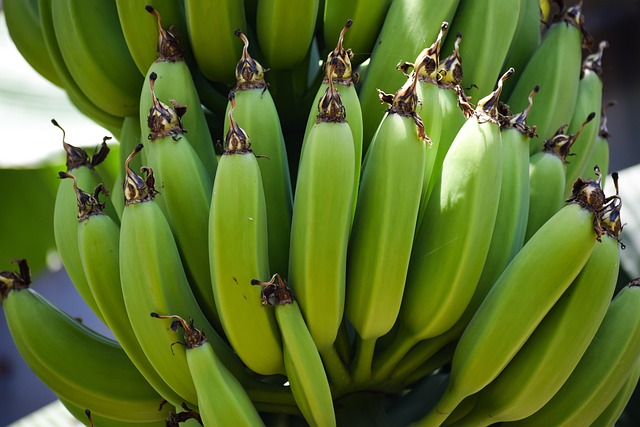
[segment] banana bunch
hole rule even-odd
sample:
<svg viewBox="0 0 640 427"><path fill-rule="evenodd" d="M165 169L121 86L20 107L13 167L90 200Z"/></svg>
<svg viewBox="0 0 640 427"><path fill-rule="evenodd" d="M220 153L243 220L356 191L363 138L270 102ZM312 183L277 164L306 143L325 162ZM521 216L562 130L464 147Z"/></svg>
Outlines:
<svg viewBox="0 0 640 427"><path fill-rule="evenodd" d="M567 6L534 0L380 0L326 1L4 0L7 24L18 49L39 73L65 90L72 102L118 141L121 171L113 183L105 179L99 168L113 146L107 135L92 154L67 142L67 133L59 123L67 169L60 172L54 219L55 239L60 257L78 292L116 339L104 338L33 291L27 260L16 259L17 270L0 272L0 298L15 343L29 366L81 422L95 426L227 425L258 426L485 426L497 423L538 426L611 426L621 415L640 377L640 281L617 288L622 225L617 173L611 174L617 194L605 195L602 184L609 169L605 103L602 98L603 40L596 49L585 28L581 3Z"/></svg>

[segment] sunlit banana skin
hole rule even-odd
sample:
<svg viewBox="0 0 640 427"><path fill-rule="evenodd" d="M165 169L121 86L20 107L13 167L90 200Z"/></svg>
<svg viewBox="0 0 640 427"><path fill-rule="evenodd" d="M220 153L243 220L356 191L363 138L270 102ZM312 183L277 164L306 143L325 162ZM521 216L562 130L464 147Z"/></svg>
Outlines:
<svg viewBox="0 0 640 427"><path fill-rule="evenodd" d="M26 260L18 260L21 272L0 272L0 285L2 305L10 332L22 356L34 373L54 392L75 405L87 408L98 414L131 422L142 422L159 421L166 418L166 411L159 410L162 399L137 370L118 343L97 333L69 315L60 310L35 291L29 288L30 279Z"/></svg>

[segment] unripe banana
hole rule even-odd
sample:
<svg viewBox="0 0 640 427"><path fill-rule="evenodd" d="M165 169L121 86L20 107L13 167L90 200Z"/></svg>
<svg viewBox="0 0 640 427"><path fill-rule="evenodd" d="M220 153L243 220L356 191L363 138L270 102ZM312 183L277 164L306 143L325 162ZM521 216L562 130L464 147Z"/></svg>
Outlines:
<svg viewBox="0 0 640 427"><path fill-rule="evenodd" d="M55 306L31 288L29 270L25 260L16 260L20 268L19 272L0 272L0 296L11 335L22 357L37 376L56 394L78 406L91 409L95 413L125 421L147 422L163 420L167 417L166 410L159 410L163 399L147 382L128 358L118 343L97 333Z"/></svg>
<svg viewBox="0 0 640 427"><path fill-rule="evenodd" d="M75 405L61 397L57 396L64 407L76 420L85 425L92 427L96 426L101 427L167 427L167 420L162 420L150 422L136 423L131 423L92 413L89 408L85 408ZM172 415L169 412L169 417Z"/></svg>
<svg viewBox="0 0 640 427"><path fill-rule="evenodd" d="M72 181L62 179L58 188L54 207L53 224L54 237L58 253L65 269L75 287L82 298L101 321L102 315L92 294L83 269L78 246L78 204ZM66 172L72 174L76 177L78 184L81 188L95 188L102 180L94 167L103 162L109 151L106 141L109 137L104 137L100 150L89 156L84 149L70 145L65 140L66 131L53 119L53 124L63 131L63 146L66 153ZM118 218L111 204L107 199L105 208L112 217Z"/></svg>
<svg viewBox="0 0 640 427"><path fill-rule="evenodd" d="M219 164L213 189L208 229L209 247L209 257L214 296L223 329L227 338L237 354L248 367L255 372L265 375L284 373L282 346L273 311L260 305L260 290L250 284L253 277L264 277L269 275L269 262L266 205L260 170L247 133L238 125L233 116L236 104L235 93L231 92L229 97L231 106L228 117L229 129L225 138L225 147Z"/></svg>
<svg viewBox="0 0 640 427"><path fill-rule="evenodd" d="M251 283L262 287L262 304L274 307L277 322L282 336L285 368L287 377L295 400L306 421L312 426L325 426L330 427L336 425L335 414L329 382L317 348L291 291L287 286L285 281L276 272L268 282L262 282L254 278Z"/></svg>
<svg viewBox="0 0 640 427"><path fill-rule="evenodd" d="M439 335L455 324L464 311L470 300L482 271L495 221L500 191L502 167L501 139L497 115L497 106L503 80L510 75L512 71L502 77L496 90L479 101L475 109L468 104L466 112L469 117L457 135L444 161L441 178L429 200L424 218L417 232L413 246L401 309L398 319L399 327L395 343L386 350L374 364L374 375L385 377L405 353L421 340Z"/></svg>
<svg viewBox="0 0 640 427"><path fill-rule="evenodd" d="M438 405L416 426L439 426L463 399L479 391L493 380L504 368L526 341L547 313L577 276L590 256L594 246L602 231L596 216L601 209L605 198L598 181L576 181L573 199L540 228L518 253L504 271L478 309L460 338L453 357L450 382ZM545 275L536 274L541 265L545 265Z"/></svg>
<svg viewBox="0 0 640 427"><path fill-rule="evenodd" d="M353 135L345 119L344 110L339 93L330 79L330 85L318 106L318 118L311 130L301 156L295 193L291 231L289 279L311 334L321 353L332 348L342 320L345 301L345 286L347 247L353 212L354 172L355 158Z"/></svg>
<svg viewBox="0 0 640 427"><path fill-rule="evenodd" d="M234 116L251 138L251 148L258 156L267 212L267 223L270 271L286 271L288 267L290 235L293 199L290 171L285 142L279 116L265 79L263 67L248 54L249 40L242 32L235 32L244 42L243 54L236 68L237 83L234 90L236 101ZM229 102L224 127L225 135L229 129L228 113L230 108Z"/></svg>
<svg viewBox="0 0 640 427"><path fill-rule="evenodd" d="M595 117L593 111L583 122L582 127L574 134L565 134L566 125L561 127L552 138L548 139L545 143L543 151L537 153L530 157L529 176L530 196L529 209L525 237L525 241L529 240L542 225L562 207L565 199L564 192L566 177L566 167L567 157L572 146L580 135L582 129Z"/></svg>
<svg viewBox="0 0 640 427"><path fill-rule="evenodd" d="M186 131L182 126L181 117L185 112L182 106L173 102L173 108L162 102L155 94L155 83L157 76L153 71L149 77L153 105L148 112L147 126L142 128L149 131L149 151L147 163L154 171L158 184L158 201L167 219L176 242L180 251L180 255L196 298L207 316L219 328L219 323L211 285L208 257L204 255L208 250L207 230L213 182L186 136Z"/></svg>
<svg viewBox="0 0 640 427"><path fill-rule="evenodd" d="M196 388L198 398L199 412L203 425L210 426L227 426L230 421L235 426L265 426L245 390L237 379L224 366L203 332L195 327L193 322L187 322L179 316L173 315L160 315L152 312L152 317L172 320L172 329L182 328L184 332L184 345L186 349L186 357L190 373Z"/></svg>
<svg viewBox="0 0 640 427"><path fill-rule="evenodd" d="M583 37L582 28L584 19L580 3L569 8L561 14L560 18L550 26L544 35L539 46L530 58L525 68L519 72L516 84L506 103L515 111L519 111L526 107L528 94L533 86L540 85L540 91L536 98L536 107L529 116L529 125L536 126L538 138L533 140L530 149L530 154L534 154L542 149L543 142L550 138L557 129L570 122L574 109L578 91Z"/></svg>
<svg viewBox="0 0 640 427"><path fill-rule="evenodd" d="M246 28L245 11L244 1L230 0L219 0L214 2L195 0L185 0L184 5L189 39L198 67L209 80L229 84L234 81L234 66L236 62L238 42L234 35L234 30L238 28Z"/></svg>
<svg viewBox="0 0 640 427"><path fill-rule="evenodd" d="M617 421L620 419L624 411L629 404L640 378L640 358L635 364L626 380L618 393L607 407L590 426L593 427L606 427L615 426Z"/></svg>
<svg viewBox="0 0 640 427"><path fill-rule="evenodd" d="M148 359L166 383L187 402L194 404L198 402L194 384L189 374L184 348L172 345L175 341L175 334L166 326L149 316L150 312L173 313L192 319L202 326L225 366L241 379L246 374L243 367L230 348L218 335L203 313L190 286L170 227L161 209L154 199L155 193L153 170L146 167L141 168L147 175L145 181L130 169L129 162L143 148L141 143L129 156L126 163L125 194L126 199L120 231L120 276L125 304L130 322Z"/></svg>
<svg viewBox="0 0 640 427"><path fill-rule="evenodd" d="M404 75L392 72L398 63L413 59L423 49L425 40L435 40L442 22L450 22L458 5L459 0L434 1L394 0L390 6L374 47L359 93L363 115L363 150L365 154L369 145L385 112L385 107L379 103L378 89L390 94L404 83Z"/></svg>
<svg viewBox="0 0 640 427"><path fill-rule="evenodd" d="M593 164L589 164L590 159L598 132L601 119L603 88L602 75L602 60L603 50L608 46L608 42L602 41L597 52L586 57L582 66L575 108L572 119L569 123L568 132L572 133L581 128L583 117L595 111L594 121L584 127L576 141L571 147L568 161L566 165L566 182L564 196L569 197L571 193L571 184L579 177L584 177L593 170Z"/></svg>
<svg viewBox="0 0 640 427"><path fill-rule="evenodd" d="M389 107L370 145L364 167L351 235L347 260L346 316L357 332L354 370L354 381L366 381L371 373L371 365L376 340L390 331L399 313L413 243L424 181L427 152L427 136L421 119L416 110L418 105L418 74L424 66L422 62L411 74L405 84L393 95L381 93L382 100L388 103ZM395 260L390 265L389 259Z"/></svg>

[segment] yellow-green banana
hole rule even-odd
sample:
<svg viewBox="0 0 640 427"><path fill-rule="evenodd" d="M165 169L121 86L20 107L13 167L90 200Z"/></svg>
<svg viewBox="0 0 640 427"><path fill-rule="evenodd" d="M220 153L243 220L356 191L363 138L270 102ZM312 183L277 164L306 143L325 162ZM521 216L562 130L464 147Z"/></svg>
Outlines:
<svg viewBox="0 0 640 427"><path fill-rule="evenodd" d="M237 60L237 49L239 42L234 35L234 31L239 28L247 28L244 1L232 0L203 1L195 0L184 0L184 4L188 33L192 51L199 68L205 77L211 81L232 84L234 80L234 71ZM291 39L296 37L286 37Z"/></svg>
<svg viewBox="0 0 640 427"><path fill-rule="evenodd" d="M203 426L227 426L230 422L235 426L265 426L257 411L242 385L234 375L226 369L203 331L196 328L192 322L187 322L178 315L160 315L152 312L152 317L172 320L171 328L175 330L181 327L184 331L184 343L180 343L186 347L186 357L191 377L195 385L198 397L199 413Z"/></svg>
<svg viewBox="0 0 640 427"><path fill-rule="evenodd" d="M243 52L236 68L237 83L235 89L236 106L233 115L251 137L251 147L258 157L266 205L270 271L286 271L288 267L291 220L293 204L293 196L289 164L282 127L278 113L264 77L264 68L248 54L249 39L238 30L237 34L244 42ZM224 126L225 136L229 129L229 120L227 115Z"/></svg>
<svg viewBox="0 0 640 427"><path fill-rule="evenodd" d="M125 421L146 422L164 420L167 412L159 410L163 399L147 382L128 358L118 343L97 333L83 324L77 319L60 310L31 288L28 267L25 260L17 260L19 272L0 272L0 294L5 315L12 337L22 356L34 373L56 394L78 406L89 408L97 414Z"/></svg>
<svg viewBox="0 0 640 427"><path fill-rule="evenodd" d="M208 230L208 251L214 295L221 323L227 338L237 354L248 367L259 374L267 375L284 373L282 346L273 310L262 306L260 302L260 290L251 284L251 278L270 276L267 223L268 215L260 169L248 135L233 118L236 104L234 91L230 95L229 126L213 189Z"/></svg>
<svg viewBox="0 0 640 427"><path fill-rule="evenodd" d="M91 427L167 427L167 420L161 420L149 422L137 423L132 423L115 419L90 412L92 411L88 408L83 408L72 403L58 396L58 398L66 410L78 421L84 425Z"/></svg>
<svg viewBox="0 0 640 427"><path fill-rule="evenodd" d="M615 426L617 422L628 405L640 379L640 359L636 361L629 375L629 376L607 408L602 411L598 417L590 426L593 427L606 427Z"/></svg>
<svg viewBox="0 0 640 427"><path fill-rule="evenodd" d="M267 283L254 278L251 283L262 287L261 295L263 305L273 306L283 342L284 359L286 374L295 400L306 421L312 426L325 426L330 427L336 425L335 413L330 386L320 355L292 292L277 272Z"/></svg>
<svg viewBox="0 0 640 427"><path fill-rule="evenodd" d="M528 61L524 69L518 71L517 80L512 92L507 100L508 105L515 111L519 111L526 107L528 94L533 86L540 85L540 91L536 98L536 107L529 116L529 124L536 127L538 138L533 139L529 154L534 154L542 149L543 142L550 138L557 129L570 122L577 98L581 65L583 36L582 29L584 19L580 4L568 8L562 13L558 20L551 25L545 33L540 44Z"/></svg>
<svg viewBox="0 0 640 427"><path fill-rule="evenodd" d="M523 345L555 303L578 275L592 253L596 241L602 233L596 217L600 211L605 198L599 183L591 180L576 182L572 200L542 226L512 260L493 286L460 337L451 363L451 377L447 388L437 406L415 426L436 426L441 424L463 399L477 392L495 379ZM545 275L537 273L544 264Z"/></svg>
<svg viewBox="0 0 640 427"><path fill-rule="evenodd" d="M347 260L347 281L345 315L357 333L354 366L354 380L364 382L369 379L375 344L378 338L389 332L396 321L400 308L416 226L423 186L427 153L427 136L421 119L416 110L418 106L418 74L425 64L420 64L411 74L404 85L394 94L380 94L384 102L388 103L389 107L370 145L364 167L349 244Z"/></svg>
<svg viewBox="0 0 640 427"><path fill-rule="evenodd" d="M293 1L287 0L258 0L256 12L256 35L259 47L265 58L264 63L271 69L276 70L293 68L304 60L311 46L316 27L316 22L320 6L320 0Z"/></svg>
<svg viewBox="0 0 640 427"><path fill-rule="evenodd" d="M51 0L52 19L57 42L64 62L72 77L84 94L98 107L110 114L119 117L134 115L138 110L138 93L143 82L143 77L138 70L130 54L120 27L116 4L112 1L95 1Z"/></svg>
<svg viewBox="0 0 640 427"><path fill-rule="evenodd" d="M459 0L434 1L394 0L390 6L372 52L370 61L359 92L363 117L363 152L366 153L369 144L385 112L385 107L380 103L377 88L391 94L404 83L405 77L400 73L392 72L398 63L412 60L424 47L424 40L435 40L442 22L450 22L458 5Z"/></svg>

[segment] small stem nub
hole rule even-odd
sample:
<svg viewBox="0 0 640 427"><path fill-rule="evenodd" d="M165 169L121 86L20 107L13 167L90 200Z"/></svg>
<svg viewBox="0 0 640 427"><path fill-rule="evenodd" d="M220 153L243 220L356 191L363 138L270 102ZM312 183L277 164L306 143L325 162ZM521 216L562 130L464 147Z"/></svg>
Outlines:
<svg viewBox="0 0 640 427"><path fill-rule="evenodd" d="M280 305L291 304L294 300L294 296L291 290L287 285L285 280L276 272L269 281L265 282L255 279L250 280L252 285L257 285L262 287L261 293L262 305L276 306Z"/></svg>
<svg viewBox="0 0 640 427"><path fill-rule="evenodd" d="M463 76L462 62L459 49L462 37L461 33L459 31L456 35L456 40L454 44L454 50L444 61L440 61L437 70L437 78L440 85L444 87L454 87L462 82Z"/></svg>
<svg viewBox="0 0 640 427"><path fill-rule="evenodd" d="M142 150L144 144L138 144L131 153L130 153L125 162L125 179L123 185L125 201L125 205L144 202L153 200L157 192L155 188L155 180L153 170L149 167L141 167L141 172L146 174L146 179L144 179L131 170L130 163L134 156Z"/></svg>
<svg viewBox="0 0 640 427"><path fill-rule="evenodd" d="M173 140L178 140L180 135L186 133L181 122L181 117L185 114L187 107L172 99L169 102L173 105L171 107L159 100L155 93L155 83L158 77L155 72L151 72L149 76L149 85L152 98L152 106L149 111L147 118L147 124L150 131L148 138L152 141L162 138L166 136L171 136Z"/></svg>
<svg viewBox="0 0 640 427"><path fill-rule="evenodd" d="M184 52L180 44L179 39L175 31L174 25L168 28L170 29L164 29L162 25L161 16L159 12L151 5L146 5L145 10L155 16L157 20L158 30L158 34L157 51L159 55L156 61L167 61L171 62L182 61L184 60Z"/></svg>
<svg viewBox="0 0 640 427"><path fill-rule="evenodd" d="M354 22L349 18L341 31L339 37L336 47L328 54L325 69L325 75L323 79L323 83L329 83L329 81L333 79L337 84L348 85L353 84L352 75L353 71L352 68L351 59L353 56L351 49L345 49L343 45L344 39L346 32ZM335 68L329 73L329 69L335 60Z"/></svg>
<svg viewBox="0 0 640 427"><path fill-rule="evenodd" d="M108 197L109 193L103 184L104 183L99 183L94 190L93 194L87 193L78 187L77 180L75 176L66 172L60 171L58 174L61 179L69 178L73 180L73 185L77 200L78 214L78 222L82 222L92 216L97 215L104 214L104 210L105 204L99 200L99 195L101 192Z"/></svg>
<svg viewBox="0 0 640 427"><path fill-rule="evenodd" d="M0 303L5 299L12 290L16 290L25 289L29 287L31 283L31 279L29 267L26 259L12 259L11 262L18 265L19 271L0 271Z"/></svg>
<svg viewBox="0 0 640 427"><path fill-rule="evenodd" d="M228 155L229 154L252 152L251 143L247 134L237 123L233 117L233 113L236 107L236 99L234 91L230 91L228 98L230 103L230 107L228 113L229 127L225 137L224 154Z"/></svg>
<svg viewBox="0 0 640 427"><path fill-rule="evenodd" d="M498 116L498 103L503 87L504 81L510 77L515 72L514 68L510 68L499 78L496 89L491 93L478 101L476 108L477 113L493 120L497 120Z"/></svg>
<svg viewBox="0 0 640 427"><path fill-rule="evenodd" d="M328 82L329 86L326 90L325 93L318 102L318 114L316 119L316 123L325 122L341 123L346 121L346 113L339 93L334 85L334 79L330 78ZM330 64L326 75L333 76L338 63L338 61L334 58Z"/></svg>
<svg viewBox="0 0 640 427"><path fill-rule="evenodd" d="M189 349L200 346L205 343L207 339L203 331L200 330L195 327L192 319L188 322L178 315L163 315L154 312L150 313L151 317L159 319L168 319L172 320L171 325L171 330L176 332L181 328L185 331L184 340L185 347Z"/></svg>
<svg viewBox="0 0 640 427"><path fill-rule="evenodd" d="M235 90L242 90L256 88L267 89L267 84L264 78L264 75L267 70L264 69L261 64L251 57L248 51L249 41L245 34L240 29L236 29L234 34L242 40L243 44L243 48L242 55L236 66L236 76L237 84Z"/></svg>

